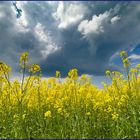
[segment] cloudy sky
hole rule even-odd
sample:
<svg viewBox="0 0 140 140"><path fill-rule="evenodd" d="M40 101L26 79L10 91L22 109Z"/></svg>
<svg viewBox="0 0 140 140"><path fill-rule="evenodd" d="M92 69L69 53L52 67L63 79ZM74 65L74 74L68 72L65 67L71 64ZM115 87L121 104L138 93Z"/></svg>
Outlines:
<svg viewBox="0 0 140 140"><path fill-rule="evenodd" d="M0 60L4 61L12 67L15 74L17 73L18 60L21 53L28 50L30 56L31 62L40 64L43 72L43 76L50 76L54 75L56 70L61 70L62 76L66 76L67 72L72 68L78 68L80 76L82 73L93 75L93 80L96 85L99 85L100 81L104 80L104 74L107 69L122 71L122 64L119 55L120 51L125 50L128 52L133 67L140 61L140 2L100 2L94 1L82 2L71 2L67 1L63 2L59 1L49 2L36 2L38 1L30 2L17 2L17 7L22 10L21 17L17 18L15 8L11 2L0 2Z"/></svg>

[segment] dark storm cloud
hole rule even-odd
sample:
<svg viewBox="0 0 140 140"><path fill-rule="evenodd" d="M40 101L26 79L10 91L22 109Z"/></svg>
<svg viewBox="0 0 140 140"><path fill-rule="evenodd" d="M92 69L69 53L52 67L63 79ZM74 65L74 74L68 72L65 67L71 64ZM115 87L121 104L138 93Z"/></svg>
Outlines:
<svg viewBox="0 0 140 140"><path fill-rule="evenodd" d="M139 44L140 42L139 35L140 37L140 3L138 2L63 2L54 2L50 3L46 2L27 2L20 4L23 11L23 27L17 26L17 21L15 17L16 16L8 2L6 2L0 6L0 10L2 13L0 16L0 58L6 61L15 67L18 58L20 53L24 51L28 51L31 56L31 61L35 63L39 63L42 67L44 75L50 75L54 74L56 70L60 70L65 76L68 70L74 67L78 69L80 74L84 73L98 75L103 75L106 69L118 70L119 68L117 66L110 64L110 58L114 55L120 51L124 49L129 49L133 45ZM46 50L47 54L43 55Z"/></svg>
<svg viewBox="0 0 140 140"><path fill-rule="evenodd" d="M94 31L87 34L82 39L82 35L77 32L76 29L77 25L74 26L68 29L63 30L61 34L62 38L66 41L66 44L62 47L61 51L58 52L53 55L50 55L47 59L43 64L47 64L51 72L53 69L53 73L56 69L64 71L67 73L70 68L74 67L78 68L79 72L82 73L86 73L91 74L100 75L104 74L105 70L109 69L114 70L120 70L120 68L114 65L110 64L110 58L116 53L122 50L130 48L132 44L137 44L139 43L140 27L139 22L140 20L138 16L140 11L140 4L136 3L126 3L122 2L124 3L118 3L114 4L110 3L106 3L106 7L102 4L93 4L93 8L100 5L103 9L99 9L100 13L96 9L90 12L91 17L89 18L90 17L83 19L83 20L87 19L88 21L92 20L92 16L97 14L98 17L106 12L109 12L109 14L106 18L107 22L103 21L102 25L104 32L97 34ZM111 19L116 16L120 17L120 18L116 23L112 24L111 23ZM92 4L89 4L90 10L91 8ZM80 24L79 22L78 25Z"/></svg>

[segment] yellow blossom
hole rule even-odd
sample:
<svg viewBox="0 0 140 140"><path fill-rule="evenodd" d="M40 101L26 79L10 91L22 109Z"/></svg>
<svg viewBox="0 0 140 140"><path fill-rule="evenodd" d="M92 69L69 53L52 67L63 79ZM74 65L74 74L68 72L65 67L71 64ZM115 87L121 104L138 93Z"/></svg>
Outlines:
<svg viewBox="0 0 140 140"><path fill-rule="evenodd" d="M118 120L119 115L115 112L112 114L112 120L116 121L117 120Z"/></svg>
<svg viewBox="0 0 140 140"><path fill-rule="evenodd" d="M58 108L57 111L59 114L62 114L62 108Z"/></svg>
<svg viewBox="0 0 140 140"><path fill-rule="evenodd" d="M48 111L44 113L44 116L47 118L51 118L52 116L52 115L51 111Z"/></svg>
<svg viewBox="0 0 140 140"><path fill-rule="evenodd" d="M4 62L0 62L0 71L4 73L2 74L7 74L12 70L10 66L6 65Z"/></svg>
<svg viewBox="0 0 140 140"><path fill-rule="evenodd" d="M92 113L88 112L87 111L86 116L91 116L91 114Z"/></svg>
<svg viewBox="0 0 140 140"><path fill-rule="evenodd" d="M23 62L27 62L28 60L28 54L29 53L26 52L22 53L22 54L20 58L20 62L22 63Z"/></svg>
<svg viewBox="0 0 140 140"><path fill-rule="evenodd" d="M56 71L56 76L58 79L61 75L60 71Z"/></svg>
<svg viewBox="0 0 140 140"><path fill-rule="evenodd" d="M39 72L41 70L39 65L35 64L32 64L29 69L29 72L34 73Z"/></svg>

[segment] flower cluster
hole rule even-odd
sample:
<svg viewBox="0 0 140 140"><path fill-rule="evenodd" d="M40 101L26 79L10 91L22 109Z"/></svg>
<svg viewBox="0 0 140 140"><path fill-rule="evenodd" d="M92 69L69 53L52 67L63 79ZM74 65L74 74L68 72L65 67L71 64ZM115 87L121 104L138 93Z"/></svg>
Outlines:
<svg viewBox="0 0 140 140"><path fill-rule="evenodd" d="M40 71L41 70L39 65L35 64L32 64L29 69L29 73L30 72L34 74Z"/></svg>

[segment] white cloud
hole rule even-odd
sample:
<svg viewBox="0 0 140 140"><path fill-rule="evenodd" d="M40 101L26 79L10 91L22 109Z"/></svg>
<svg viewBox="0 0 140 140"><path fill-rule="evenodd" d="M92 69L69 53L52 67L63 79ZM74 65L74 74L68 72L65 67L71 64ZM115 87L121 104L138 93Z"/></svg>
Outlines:
<svg viewBox="0 0 140 140"><path fill-rule="evenodd" d="M49 54L53 53L61 48L57 46L52 39L52 38L49 32L45 31L45 27L40 23L38 23L35 27L34 31L36 36L40 42L44 47L45 48L41 48L41 52L44 58L46 58Z"/></svg>
<svg viewBox="0 0 140 140"><path fill-rule="evenodd" d="M133 54L128 57L128 58L132 60L136 60L140 59L140 55Z"/></svg>
<svg viewBox="0 0 140 140"><path fill-rule="evenodd" d="M4 12L0 9L0 19L5 17L6 16Z"/></svg>
<svg viewBox="0 0 140 140"><path fill-rule="evenodd" d="M113 24L120 20L121 18L118 16L114 16L111 20L112 25Z"/></svg>
<svg viewBox="0 0 140 140"><path fill-rule="evenodd" d="M97 17L97 15L93 15L91 20L84 20L80 23L78 27L78 31L82 33L80 34L84 35L82 36L87 39L90 45L89 50L90 55L95 56L96 54L97 48L96 43L93 38L99 35L100 34L105 32L105 25L109 25L108 24L111 18L110 12L108 11L104 12L103 14L99 14Z"/></svg>
<svg viewBox="0 0 140 140"><path fill-rule="evenodd" d="M109 12L106 12L102 14L99 14L99 16L95 15L93 15L92 19L88 21L89 20L83 20L78 27L78 31L82 33L83 35L87 35L91 33L99 34L100 33L104 32L104 23L108 21L108 16L109 18L110 14Z"/></svg>
<svg viewBox="0 0 140 140"><path fill-rule="evenodd" d="M85 13L87 9L86 8L83 4L77 3L79 4L72 2L74 3L67 4L61 1L62 2L59 2L57 9L57 10L54 14L53 12L53 16L58 22L58 28L66 28L70 25L74 24L83 19L84 15L84 13Z"/></svg>

